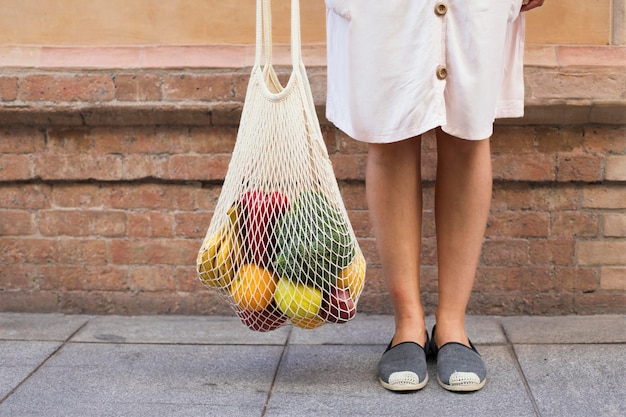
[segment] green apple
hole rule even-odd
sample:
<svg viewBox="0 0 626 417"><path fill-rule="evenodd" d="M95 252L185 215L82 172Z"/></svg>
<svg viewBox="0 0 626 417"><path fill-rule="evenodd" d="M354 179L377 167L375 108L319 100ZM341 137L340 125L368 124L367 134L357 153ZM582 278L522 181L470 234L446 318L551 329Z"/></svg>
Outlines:
<svg viewBox="0 0 626 417"><path fill-rule="evenodd" d="M319 313L323 299L321 290L299 283L295 283L286 277L282 277L278 283L275 291L274 298L277 305L281 311L291 318L314 318Z"/></svg>

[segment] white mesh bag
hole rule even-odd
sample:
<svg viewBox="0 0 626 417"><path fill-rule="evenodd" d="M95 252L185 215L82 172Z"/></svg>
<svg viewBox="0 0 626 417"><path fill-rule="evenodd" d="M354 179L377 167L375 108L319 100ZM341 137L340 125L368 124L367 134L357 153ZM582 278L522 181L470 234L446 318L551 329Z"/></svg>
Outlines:
<svg viewBox="0 0 626 417"><path fill-rule="evenodd" d="M281 85L272 66L271 0L257 0L256 57L247 91L236 142L220 196L197 259L197 270L200 280L207 286L216 289L230 304L246 326L257 331L269 331L290 323L303 328L314 328L326 323L344 323L354 317L358 300L363 288L366 264L347 215L320 129L305 68L301 57L299 0L292 0L291 37L292 72L286 86Z"/></svg>

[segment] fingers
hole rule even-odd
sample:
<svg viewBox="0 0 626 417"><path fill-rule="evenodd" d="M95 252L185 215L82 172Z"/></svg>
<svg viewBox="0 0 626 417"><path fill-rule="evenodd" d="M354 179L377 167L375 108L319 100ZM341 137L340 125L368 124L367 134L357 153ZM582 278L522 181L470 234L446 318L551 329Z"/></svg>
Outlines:
<svg viewBox="0 0 626 417"><path fill-rule="evenodd" d="M521 10L522 12L534 9L535 8L542 6L544 4L544 0L529 0L528 2L524 1L525 2L522 2L527 4L523 4Z"/></svg>

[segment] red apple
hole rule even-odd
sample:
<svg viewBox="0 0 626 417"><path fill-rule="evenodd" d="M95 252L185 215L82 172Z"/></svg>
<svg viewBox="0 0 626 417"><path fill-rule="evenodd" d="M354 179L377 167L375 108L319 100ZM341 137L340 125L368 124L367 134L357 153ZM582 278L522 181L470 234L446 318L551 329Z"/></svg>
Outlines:
<svg viewBox="0 0 626 417"><path fill-rule="evenodd" d="M277 308L273 302L268 307L260 311L255 311L238 309L236 313L244 324L251 330L262 332L268 332L276 329L285 323L288 317Z"/></svg>
<svg viewBox="0 0 626 417"><path fill-rule="evenodd" d="M320 310L319 316L326 321L330 323L345 323L354 317L356 313L356 306L350 295L349 290L336 287L333 287L327 294Z"/></svg>

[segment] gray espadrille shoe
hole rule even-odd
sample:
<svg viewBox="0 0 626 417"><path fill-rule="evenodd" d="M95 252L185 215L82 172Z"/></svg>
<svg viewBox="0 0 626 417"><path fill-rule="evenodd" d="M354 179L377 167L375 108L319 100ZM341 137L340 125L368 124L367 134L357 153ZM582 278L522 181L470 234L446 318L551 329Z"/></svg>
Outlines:
<svg viewBox="0 0 626 417"><path fill-rule="evenodd" d="M434 327L429 348L432 354L436 356L437 364L437 378L440 385L447 390L455 392L470 392L477 391L484 387L487 373L485 364L482 358L470 340L470 347L463 344L455 342L446 343L442 347L437 348L434 338L435 327Z"/></svg>
<svg viewBox="0 0 626 417"><path fill-rule="evenodd" d="M428 383L428 378L425 349L415 342L404 342L392 347L391 342L383 354L378 365L378 373L380 382L385 389L398 392L416 391L421 389Z"/></svg>

